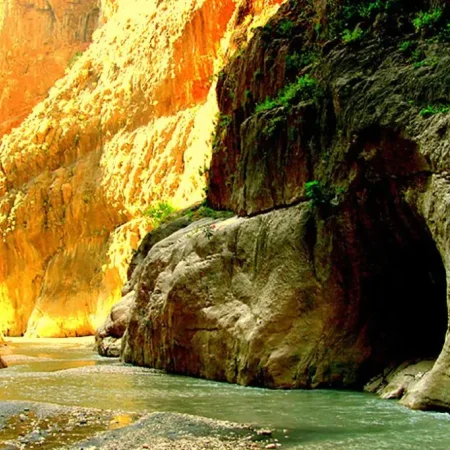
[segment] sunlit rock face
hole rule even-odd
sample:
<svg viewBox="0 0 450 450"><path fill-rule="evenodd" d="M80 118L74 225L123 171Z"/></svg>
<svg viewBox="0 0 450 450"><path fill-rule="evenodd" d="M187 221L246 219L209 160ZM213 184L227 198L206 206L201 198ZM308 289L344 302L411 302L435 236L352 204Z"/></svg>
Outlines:
<svg viewBox="0 0 450 450"><path fill-rule="evenodd" d="M50 2L43 0L29 0L25 2L17 0L0 0L0 136L7 133L24 119L38 102L44 99L49 88L61 77L76 53L86 49L98 24L99 14L98 0L83 0L75 2L69 2L65 0L57 0Z"/></svg>
<svg viewBox="0 0 450 450"><path fill-rule="evenodd" d="M141 214L152 202L168 201L178 208L200 201L204 197L205 170L210 158L211 135L217 110L214 76L251 31L251 27L263 24L277 9L280 0L250 2L199 0L131 0L105 1L100 6L99 18L102 25L93 35L93 42L62 79L56 83L45 100L38 104L18 128L3 137L0 148L0 331L8 335L51 336L90 335L105 318L111 307L119 298L131 252L152 224Z"/></svg>

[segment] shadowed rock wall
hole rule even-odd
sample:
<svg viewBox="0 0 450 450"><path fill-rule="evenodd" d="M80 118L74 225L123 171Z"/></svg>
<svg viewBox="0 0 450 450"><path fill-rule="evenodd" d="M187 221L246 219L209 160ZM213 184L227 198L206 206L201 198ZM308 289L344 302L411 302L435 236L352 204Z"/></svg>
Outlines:
<svg viewBox="0 0 450 450"><path fill-rule="evenodd" d="M403 400L412 407L448 408L448 301L449 295L448 200L449 196L448 165L450 82L448 70L450 49L445 30L450 15L444 2L395 2L367 10L365 1L334 3L290 2L235 56L219 78L217 91L221 116L215 133L208 199L212 207L232 209L243 218L215 225L198 225L198 231L178 233L154 246L143 263L144 271L136 286L136 301L122 351L126 361L209 378L278 387L361 386L379 370L409 360L440 357L429 374ZM439 21L430 28L414 25L414 19L429 8L442 8ZM420 62L398 45L408 40L420 53ZM360 27L362 33L344 37Z"/></svg>

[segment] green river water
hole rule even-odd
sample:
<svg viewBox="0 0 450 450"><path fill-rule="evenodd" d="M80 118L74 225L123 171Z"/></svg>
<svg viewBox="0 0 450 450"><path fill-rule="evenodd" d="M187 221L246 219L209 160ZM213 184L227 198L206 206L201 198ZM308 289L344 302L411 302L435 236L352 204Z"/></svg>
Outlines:
<svg viewBox="0 0 450 450"><path fill-rule="evenodd" d="M392 450L409 449L450 449L450 415L444 414L413 412L392 401L381 400L372 395L354 392L334 391L277 391L244 387L160 373L150 370L121 365L116 359L105 359L98 356L84 340L83 344L46 341L32 343L15 340L13 344L15 359L10 360L10 368L0 371L0 401L13 400L23 400L79 406L142 412L165 411L186 413L218 419L249 423L278 430L277 435L284 448L313 449L388 449ZM287 429L289 437L285 439L283 429Z"/></svg>

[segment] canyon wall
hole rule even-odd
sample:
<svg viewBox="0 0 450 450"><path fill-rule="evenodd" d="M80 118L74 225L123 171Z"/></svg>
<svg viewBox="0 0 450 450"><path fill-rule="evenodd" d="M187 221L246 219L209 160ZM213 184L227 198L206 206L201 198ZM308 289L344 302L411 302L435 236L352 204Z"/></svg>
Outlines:
<svg viewBox="0 0 450 450"><path fill-rule="evenodd" d="M217 81L220 117L215 133L208 194L209 204L218 209L232 209L241 217L218 222L200 222L178 232L150 248L133 280L134 303L121 352L125 361L186 374L253 385L276 387L362 387L373 375L406 362L438 359L431 369L410 392L402 391L404 403L415 408L450 409L448 382L449 352L448 314L450 270L448 228L450 114L450 80L447 68L450 61L449 12L444 2L392 2L387 4L363 2L297 2L286 2L267 25L257 30L254 37L227 65ZM423 11L438 9L433 24L423 22Z"/></svg>
<svg viewBox="0 0 450 450"><path fill-rule="evenodd" d="M21 124L3 137L0 146L0 311L0 331L7 335L64 336L92 334L118 299L126 274L128 260L141 238L153 225L145 213L149 206L168 201L177 209L204 199L205 176L211 153L211 136L217 110L214 75L251 32L251 25L262 23L275 12L280 1L191 0L187 1L123 0L102 2L100 11L82 4L34 2L23 11L13 2L4 2L3 22L8 24L10 36L14 38L13 22L6 22L9 14L29 13L26 30L18 23L19 31L32 40L41 32L55 28L47 56L59 58L51 43L72 38L87 39L94 27L95 17L99 17L102 26L93 33L92 43ZM10 87L10 100L4 114L15 115L21 108L12 111L21 101ZM33 46L24 40L22 46L29 47L31 58ZM22 83L17 76L6 83ZM50 68L44 58L41 63Z"/></svg>
<svg viewBox="0 0 450 450"><path fill-rule="evenodd" d="M93 31L97 28L100 13L98 0L85 0L78 2L70 2L63 0L31 0L24 2L16 0L1 0L0 8L0 137L19 124L31 111L35 105L45 98L49 89L64 73L73 58L80 52L84 51L90 43Z"/></svg>

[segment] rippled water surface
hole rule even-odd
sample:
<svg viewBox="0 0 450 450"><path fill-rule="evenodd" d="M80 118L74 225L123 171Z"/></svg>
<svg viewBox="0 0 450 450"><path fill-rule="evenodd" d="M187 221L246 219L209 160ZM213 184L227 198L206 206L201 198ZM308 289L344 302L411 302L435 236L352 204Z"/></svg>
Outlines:
<svg viewBox="0 0 450 450"><path fill-rule="evenodd" d="M167 411L188 413L218 419L252 423L266 427L279 429L277 435L285 448L326 449L428 449L450 449L450 415L444 414L413 412L395 403L381 400L369 394L335 391L274 391L243 387L160 373L145 369L123 366L115 360L101 358L93 351L91 342L58 341L24 342L16 340L7 349L0 350L9 359L10 368L0 371L0 400L28 400L66 405L137 411ZM285 439L283 429L287 429L289 438Z"/></svg>

